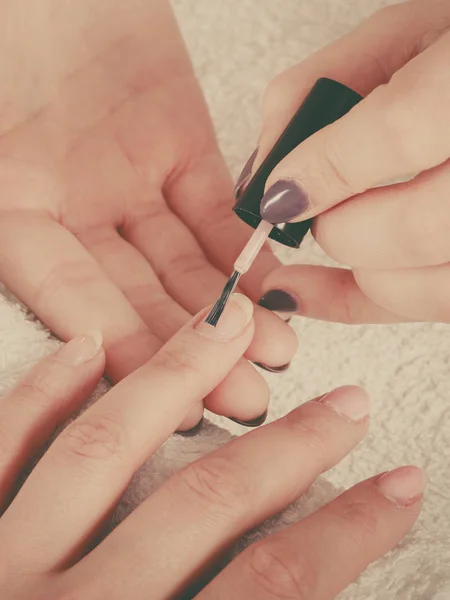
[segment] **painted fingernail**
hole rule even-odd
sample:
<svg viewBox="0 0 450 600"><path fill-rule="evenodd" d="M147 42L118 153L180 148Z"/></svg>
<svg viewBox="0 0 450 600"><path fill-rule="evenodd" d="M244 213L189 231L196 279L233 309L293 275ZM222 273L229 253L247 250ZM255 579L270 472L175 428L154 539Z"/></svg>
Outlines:
<svg viewBox="0 0 450 600"><path fill-rule="evenodd" d="M221 317L215 327L206 323L203 318L194 328L202 335L215 341L227 342L240 335L252 318L254 309L253 304L245 295L235 293L231 296Z"/></svg>
<svg viewBox="0 0 450 600"><path fill-rule="evenodd" d="M274 224L289 222L294 218L303 214L310 206L309 200L307 194L297 183L292 180L279 180L269 188L261 200L260 209L260 213L264 220Z"/></svg>
<svg viewBox="0 0 450 600"><path fill-rule="evenodd" d="M346 386L322 396L318 401L319 402L326 405L334 411L338 415L353 422L358 422L367 417L370 411L370 398L366 391L356 386Z"/></svg>
<svg viewBox="0 0 450 600"><path fill-rule="evenodd" d="M248 421L243 421L236 418L231 418L230 416L230 420L236 423L244 426L253 428L257 427L261 425L266 421L268 414L266 410L261 416L255 419Z"/></svg>
<svg viewBox="0 0 450 600"><path fill-rule="evenodd" d="M374 482L386 498L387 498L399 507L405 507L410 505L417 501L423 493L427 484L427 479L425 473L417 467L413 466L404 466L384 474Z"/></svg>
<svg viewBox="0 0 450 600"><path fill-rule="evenodd" d="M268 372L275 373L282 373L286 371L290 366L290 363L277 367L272 367L258 362L254 362L255 365L260 368Z"/></svg>
<svg viewBox="0 0 450 600"><path fill-rule="evenodd" d="M103 338L101 332L96 330L74 338L60 348L55 355L55 359L62 363L75 367L85 363L93 359L98 353L102 345Z"/></svg>
<svg viewBox="0 0 450 600"><path fill-rule="evenodd" d="M260 299L258 303L261 307L268 309L277 314L281 318L287 322L290 320L293 315L297 312L299 307L297 299L291 294L280 289L273 289L265 293Z"/></svg>
<svg viewBox="0 0 450 600"><path fill-rule="evenodd" d="M203 426L204 422L204 418L203 416L196 426L188 430L182 431L177 431L176 434L185 437L193 437L198 434L201 430Z"/></svg>
<svg viewBox="0 0 450 600"><path fill-rule="evenodd" d="M250 179L252 175L252 169L258 152L258 148L256 148L247 161L238 178L235 187L234 194L237 200L242 193L243 189Z"/></svg>

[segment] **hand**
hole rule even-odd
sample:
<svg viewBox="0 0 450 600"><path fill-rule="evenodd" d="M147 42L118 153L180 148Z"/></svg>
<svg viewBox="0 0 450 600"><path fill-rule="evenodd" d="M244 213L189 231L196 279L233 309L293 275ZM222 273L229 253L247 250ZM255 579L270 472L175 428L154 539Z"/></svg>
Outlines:
<svg viewBox="0 0 450 600"><path fill-rule="evenodd" d="M243 296L233 296L217 329L204 324L200 315L192 320L145 365L126 378L69 424L50 446L15 496L14 484L32 454L38 452L56 426L78 409L101 375L105 358L99 334L77 337L34 368L0 404L1 441L0 501L5 510L0 519L0 566L2 597L17 600L108 598L112 600L179 597L190 598L216 567L217 561L235 539L300 496L320 473L336 464L363 438L368 428L369 397L361 389L347 386L301 406L279 421L235 440L177 473L102 540L100 533L136 470L178 426L190 409L211 391L239 359L251 341L254 329L252 303ZM324 600L335 596L371 562L393 547L410 528L419 513L425 480L422 471L414 467L405 467L358 485L309 518L247 549L201 592L198 598L303 598Z"/></svg>
<svg viewBox="0 0 450 600"><path fill-rule="evenodd" d="M199 309L215 300L230 273L234 260L251 233L232 213L232 184L217 146L205 103L167 0L86 0L82 2L46 0L34 8L23 0L2 4L0 11L0 47L2 82L0 97L0 279L58 335L65 340L94 328L103 332L107 372L116 382L144 363ZM213 411L247 421L259 416L267 409L268 388L253 366L243 360L204 403ZM288 363L296 347L295 335L285 323L258 307L255 316L257 331L245 357L273 368ZM268 250L242 284L247 293L257 301L263 277L279 263ZM191 427L199 417L199 409L189 418Z"/></svg>
<svg viewBox="0 0 450 600"><path fill-rule="evenodd" d="M332 259L349 266L351 270L304 266L289 266L270 274L264 283L264 291L273 290L264 304L272 308L289 301L301 314L315 318L353 323L409 321L450 321L450 237L448 232L450 224L450 129L448 116L450 93L448 62L450 50L450 4L440 0L411 1L384 9L369 19L356 30L275 79L267 91L261 144L255 169L317 78L324 76L336 79L367 97L345 117L305 141L273 170L261 208L270 221L274 203L287 220L298 221L320 214L315 222L314 237Z"/></svg>

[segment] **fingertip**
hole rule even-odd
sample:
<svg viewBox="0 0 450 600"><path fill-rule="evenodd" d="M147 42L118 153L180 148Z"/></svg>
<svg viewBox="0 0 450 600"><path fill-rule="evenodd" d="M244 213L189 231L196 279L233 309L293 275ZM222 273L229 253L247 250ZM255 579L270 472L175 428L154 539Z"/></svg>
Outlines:
<svg viewBox="0 0 450 600"><path fill-rule="evenodd" d="M99 355L104 355L102 345L103 341L103 337L100 330L94 330L74 337L58 349L54 355L55 360L68 366L78 367L91 361Z"/></svg>
<svg viewBox="0 0 450 600"><path fill-rule="evenodd" d="M255 314L255 332L251 343L246 353L248 359L261 364L275 368L283 367L291 361L297 350L298 344L298 338L292 327L277 315L269 312L261 307L256 307Z"/></svg>
<svg viewBox="0 0 450 600"><path fill-rule="evenodd" d="M229 298L222 313L219 317L217 322L212 318L215 306L207 314L205 320L205 310L196 316L193 321L193 329L201 335L213 341L222 342L228 342L242 335L246 330L252 321L254 309L253 302L241 293L234 293Z"/></svg>
<svg viewBox="0 0 450 600"><path fill-rule="evenodd" d="M353 385L346 385L338 388L315 400L318 402L325 405L333 411L337 415L352 422L358 423L364 420L369 416L371 403L371 398L367 391L362 387Z"/></svg>
<svg viewBox="0 0 450 600"><path fill-rule="evenodd" d="M219 415L233 418L241 421L248 422L258 418L267 410L270 396L270 389L263 376L245 359L241 359L228 375L208 396L204 401L205 408Z"/></svg>
<svg viewBox="0 0 450 600"><path fill-rule="evenodd" d="M299 182L293 179L283 178L273 182L267 189L261 201L260 208L260 213L264 220L272 224L276 224L301 221L311 216L311 207L308 193Z"/></svg>
<svg viewBox="0 0 450 600"><path fill-rule="evenodd" d="M399 467L381 475L375 479L373 483L384 496L398 507L403 508L409 507L420 502L427 485L427 477L425 472L417 466L408 465Z"/></svg>

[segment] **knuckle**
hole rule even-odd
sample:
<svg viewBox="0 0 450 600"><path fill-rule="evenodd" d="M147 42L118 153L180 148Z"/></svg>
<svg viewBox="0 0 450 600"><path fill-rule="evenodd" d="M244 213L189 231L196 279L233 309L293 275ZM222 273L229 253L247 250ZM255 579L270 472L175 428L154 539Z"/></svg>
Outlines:
<svg viewBox="0 0 450 600"><path fill-rule="evenodd" d="M180 277L191 277L195 279L200 274L205 271L207 265L204 257L200 252L193 251L180 254L167 261L157 272L158 277L164 289L170 289L171 282L175 281Z"/></svg>
<svg viewBox="0 0 450 600"><path fill-rule="evenodd" d="M100 272L98 265L93 261L87 259L77 261L67 262L63 262L53 269L41 283L35 294L34 303L37 311L47 312L49 307L58 296L66 290L78 286L85 288L89 287L92 288L98 284Z"/></svg>
<svg viewBox="0 0 450 600"><path fill-rule="evenodd" d="M362 551L366 550L369 545L373 544L375 538L377 538L380 524L380 519L376 504L368 501L356 500L346 502L339 510L338 516L344 523L346 531L345 536L340 536L347 541L346 543L351 545Z"/></svg>
<svg viewBox="0 0 450 600"><path fill-rule="evenodd" d="M54 392L55 384L54 377L50 377L48 373L36 372L28 375L19 383L11 397L15 405L22 405L31 410L36 408L45 410L52 406L54 402L55 390Z"/></svg>
<svg viewBox="0 0 450 600"><path fill-rule="evenodd" d="M146 311L150 314L153 314L157 320L164 317L164 310L167 314L167 295L161 291L160 287L151 282L143 282L143 283L124 286L123 292L125 296L130 302L134 306L139 310L140 314Z"/></svg>
<svg viewBox="0 0 450 600"><path fill-rule="evenodd" d="M105 415L97 416L82 417L68 426L59 437L59 444L62 444L69 453L76 456L91 459L109 460L121 462L124 460L129 443L128 437L123 427L114 419Z"/></svg>
<svg viewBox="0 0 450 600"><path fill-rule="evenodd" d="M263 542L256 544L248 550L247 564L249 573L255 587L265 595L283 600L305 600L311 598L317 588L317 580L316 569L306 554L297 552L287 541L271 538ZM259 597L258 592L255 597Z"/></svg>
<svg viewBox="0 0 450 600"><path fill-rule="evenodd" d="M331 447L330 442L327 438L324 428L324 419L316 417L299 418L295 412L287 415L285 424L293 433L296 437L302 440L302 444L307 447L307 454L314 456L320 465L321 471L326 470L330 462L330 451Z"/></svg>
<svg viewBox="0 0 450 600"><path fill-rule="evenodd" d="M186 385L193 379L197 380L198 378L203 376L198 366L198 356L192 351L191 344L180 335L165 346L161 348L153 358L150 364L154 367L167 371L186 381Z"/></svg>
<svg viewBox="0 0 450 600"><path fill-rule="evenodd" d="M196 503L211 512L212 509L216 515L223 516L230 518L237 517L250 509L253 495L247 474L242 472L242 468L236 463L227 458L221 457L210 457L193 463L180 473L179 477L191 500L193 495Z"/></svg>
<svg viewBox="0 0 450 600"><path fill-rule="evenodd" d="M322 145L322 151L318 153L319 161L317 168L320 175L321 185L324 186L326 193L331 197L338 200L347 198L365 190L363 187L359 186L352 179L344 162L341 158L341 153L339 150L338 130L337 126L330 126L327 131L321 133Z"/></svg>

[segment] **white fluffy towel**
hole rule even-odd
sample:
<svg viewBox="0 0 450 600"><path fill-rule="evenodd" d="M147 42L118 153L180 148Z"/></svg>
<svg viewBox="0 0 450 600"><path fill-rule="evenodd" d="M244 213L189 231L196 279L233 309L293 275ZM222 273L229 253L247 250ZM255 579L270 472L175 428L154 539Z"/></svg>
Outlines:
<svg viewBox="0 0 450 600"><path fill-rule="evenodd" d="M421 517L413 531L396 550L370 567L363 576L339 597L343 600L450 600L450 476L448 472L450 445L448 327L443 325L347 326L309 321L299 318L293 322L300 339L299 350L290 370L282 375L267 375L272 388L270 419L283 415L300 403L342 384L360 384L366 387L374 399L371 432L365 442L346 460L314 485L308 494L278 517L268 521L252 535L250 541L297 520L331 499L342 489L374 474L402 464L413 463L425 468L430 480ZM307 56L310 52L343 34L384 3L378 0L258 0L176 0L174 4L200 79L207 96L223 151L235 176L256 142L260 119L260 99L267 83L276 73ZM243 429L229 421L215 419L217 425L209 424L197 438L172 437L136 474L114 517L117 523L181 466L220 446ZM58 344L39 323L13 300L0 296L0 394L4 395L30 366L55 348ZM284 261L327 262L310 239L299 252L280 251ZM107 391L103 381L96 391L95 398Z"/></svg>

